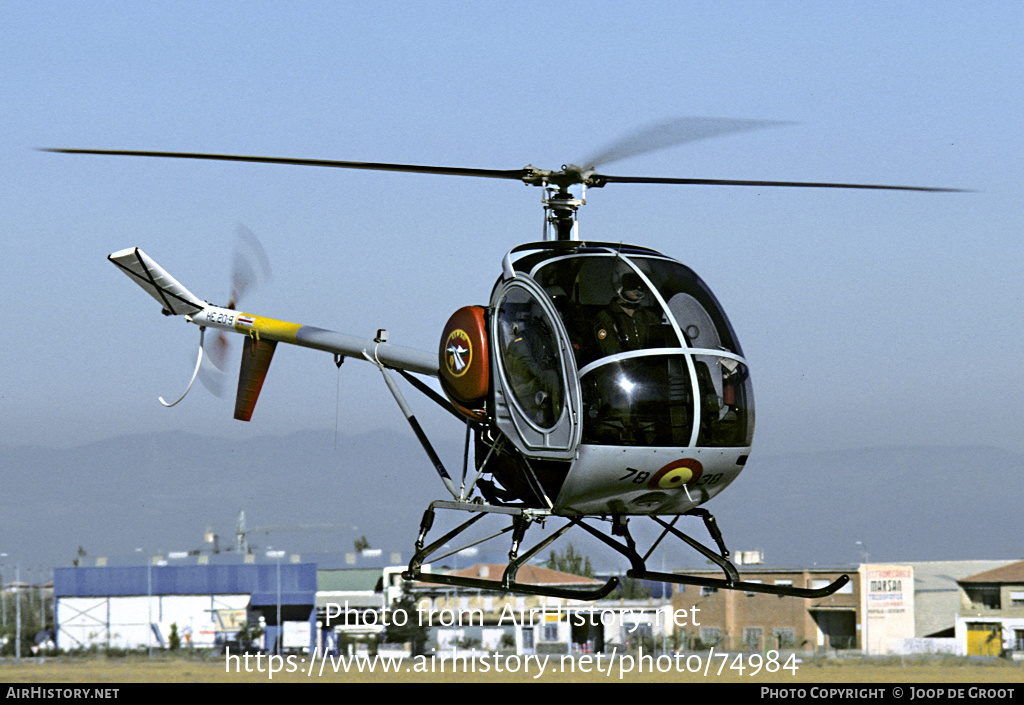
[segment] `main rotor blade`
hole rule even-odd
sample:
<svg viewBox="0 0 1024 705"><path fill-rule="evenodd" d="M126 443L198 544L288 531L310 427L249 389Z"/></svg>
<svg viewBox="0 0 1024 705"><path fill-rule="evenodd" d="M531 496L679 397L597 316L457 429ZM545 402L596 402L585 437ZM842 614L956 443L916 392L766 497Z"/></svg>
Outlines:
<svg viewBox="0 0 1024 705"><path fill-rule="evenodd" d="M270 157L220 154L168 152L154 151L77 149L49 148L42 151L70 154L81 154L148 157L275 164L369 170L405 172L521 180L531 172L525 169L499 170L404 164Z"/></svg>
<svg viewBox="0 0 1024 705"><path fill-rule="evenodd" d="M655 124L637 131L615 142L583 162L584 168L591 169L630 157L716 136L737 132L790 124L786 122L740 119L701 117L690 117L678 118Z"/></svg>
<svg viewBox="0 0 1024 705"><path fill-rule="evenodd" d="M560 183L564 186L581 183L596 187L611 183L788 187L893 190L943 192L965 192L961 189L887 185L804 182L615 176L592 173L584 175L579 167L556 172L540 170L530 166L520 169L502 170L403 164L216 154L148 151L48 148L41 151L57 153L148 157L275 164L463 176L520 180L528 184ZM666 147L730 132L753 129L785 123L750 120L735 120L708 118L684 118L641 131L592 159L607 162Z"/></svg>
<svg viewBox="0 0 1024 705"><path fill-rule="evenodd" d="M886 190L933 192L966 192L965 189L892 185L812 182L714 179L694 178L652 177L612 176L595 174L591 177L597 186L609 183L669 184L682 185L707 185L816 188Z"/></svg>

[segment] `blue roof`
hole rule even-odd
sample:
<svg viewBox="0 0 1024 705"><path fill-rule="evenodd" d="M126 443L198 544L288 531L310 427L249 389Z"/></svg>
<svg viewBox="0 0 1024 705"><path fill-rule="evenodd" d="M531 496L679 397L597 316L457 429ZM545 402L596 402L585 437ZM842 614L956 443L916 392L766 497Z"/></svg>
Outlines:
<svg viewBox="0 0 1024 705"><path fill-rule="evenodd" d="M54 572L54 596L60 597L174 595L249 594L259 601L269 603L276 601L280 592L284 604L314 604L317 585L317 566L311 563L297 564L243 564L221 565L155 566L136 566L56 568Z"/></svg>

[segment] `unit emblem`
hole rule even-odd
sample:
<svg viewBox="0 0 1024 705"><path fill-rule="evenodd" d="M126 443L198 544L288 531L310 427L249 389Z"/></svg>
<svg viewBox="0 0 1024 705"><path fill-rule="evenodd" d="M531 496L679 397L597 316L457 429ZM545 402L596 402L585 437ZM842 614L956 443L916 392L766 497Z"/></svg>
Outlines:
<svg viewBox="0 0 1024 705"><path fill-rule="evenodd" d="M455 329L449 335L445 343L445 360L448 373L454 377L460 377L466 373L470 366L473 353L470 339L466 332L461 329Z"/></svg>

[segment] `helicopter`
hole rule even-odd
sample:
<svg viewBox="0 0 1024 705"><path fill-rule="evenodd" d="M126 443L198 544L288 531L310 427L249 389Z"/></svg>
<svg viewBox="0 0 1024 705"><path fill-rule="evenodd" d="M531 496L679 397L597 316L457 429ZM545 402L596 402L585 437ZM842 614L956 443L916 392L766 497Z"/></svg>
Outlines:
<svg viewBox="0 0 1024 705"><path fill-rule="evenodd" d="M331 353L338 367L348 358L376 366L450 497L431 502L422 516L413 556L402 577L409 581L581 600L600 600L620 586L618 576L589 589L528 584L516 579L518 569L572 529L589 534L627 559L627 578L811 599L829 596L850 582L847 574L821 588L742 581L713 514L703 506L737 480L751 453L755 414L750 368L728 316L708 285L693 270L669 256L639 245L582 240L576 211L586 202L586 189L616 184L704 185L952 192L952 188L797 181L768 181L608 175L597 170L613 161L695 140L778 124L764 121L711 118L684 118L640 130L579 164L548 171L531 165L511 170L198 153L83 149L49 149L58 153L243 162L505 179L543 189L544 238L508 250L487 305L467 305L452 313L442 330L436 351L425 351L394 345L383 328L371 339L237 311L234 294L227 306L214 305L194 295L137 246L110 254L107 258L161 304L162 312L200 327L198 360L185 394L164 406L174 406L187 394L202 366L206 330L244 335L234 417L249 422L279 342ZM394 377L399 376L466 426L463 465L459 482L440 459ZM431 572L430 564L465 549L510 534L509 563L499 580ZM646 561L668 536L687 545L723 571L720 578L650 570ZM438 538L428 541L438 511L470 515ZM630 521L653 521L658 536L642 549L630 532ZM695 539L676 525L683 516L700 518L714 547ZM529 528L564 522L532 546L524 545ZM469 538L469 528L486 518L500 527L481 538ZM420 378L437 378L441 393Z"/></svg>

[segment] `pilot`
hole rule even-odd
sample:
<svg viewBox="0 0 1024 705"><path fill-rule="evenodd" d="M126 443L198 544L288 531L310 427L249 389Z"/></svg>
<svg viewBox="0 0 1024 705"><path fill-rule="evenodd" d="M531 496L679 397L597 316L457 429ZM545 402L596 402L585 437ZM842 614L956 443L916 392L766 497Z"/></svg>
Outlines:
<svg viewBox="0 0 1024 705"><path fill-rule="evenodd" d="M544 427L550 427L557 419L561 411L562 397L560 366L553 333L536 310L519 313L504 339L505 343L504 360L514 395L534 421Z"/></svg>
<svg viewBox="0 0 1024 705"><path fill-rule="evenodd" d="M660 317L642 305L646 295L646 287L642 279L634 272L630 271L621 275L616 290L616 297L597 316L594 328L595 340L602 357L622 352L642 349L648 346L652 328L660 323Z"/></svg>

